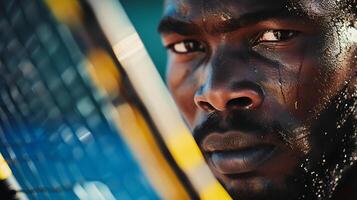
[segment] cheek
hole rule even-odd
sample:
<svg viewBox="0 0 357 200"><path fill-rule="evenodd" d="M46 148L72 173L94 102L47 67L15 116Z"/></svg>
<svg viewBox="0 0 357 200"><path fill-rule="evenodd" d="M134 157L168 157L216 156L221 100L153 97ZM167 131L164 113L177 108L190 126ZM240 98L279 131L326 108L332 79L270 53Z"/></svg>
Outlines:
<svg viewBox="0 0 357 200"><path fill-rule="evenodd" d="M301 77L301 73L304 64L305 66L302 50L285 50L283 51L271 52L268 54L261 54L265 57L264 60L255 60L252 64L255 66L259 66L258 75L260 74L260 79L266 93L266 100L269 101L278 103L283 110L289 111L289 113L296 113L300 99L299 89L302 82ZM308 81L312 77L306 77ZM309 65L307 68L312 69Z"/></svg>
<svg viewBox="0 0 357 200"><path fill-rule="evenodd" d="M323 54L316 55L316 53L306 52L305 56L300 59L290 59L280 72L281 76L277 77L275 82L278 82L279 88L275 86L275 93L280 93L280 102L284 102L285 108L296 117L300 121L312 120L317 117L318 114L330 104L331 99L335 97L342 89L351 74L350 67L346 66L342 63L337 63L329 64L320 60L323 56ZM277 78L278 78L282 81L277 81Z"/></svg>
<svg viewBox="0 0 357 200"><path fill-rule="evenodd" d="M196 78L191 75L191 71L185 66L169 66L167 76L167 80L170 91L175 101L187 123L192 127L195 117L197 109L194 103L194 98L195 92L198 86Z"/></svg>
<svg viewBox="0 0 357 200"><path fill-rule="evenodd" d="M355 67L351 61L355 55L354 50L350 43L343 39L344 36L337 32L337 28L343 33L347 33L343 27L331 27L330 30L323 31L325 34L316 39L320 43L313 43L305 54L305 59L300 75L301 73L300 83L298 88L301 100L304 104L309 106L305 108L305 112L309 111L315 117L327 107L331 104L331 100L339 94L347 83L353 76Z"/></svg>
<svg viewBox="0 0 357 200"><path fill-rule="evenodd" d="M301 66L299 70L298 76L295 84L296 98L294 106L296 111L301 118L306 118L309 113L321 104L322 95L323 91L322 92L325 79L322 77L321 70L321 66L314 60L309 58L305 58L305 59Z"/></svg>
<svg viewBox="0 0 357 200"><path fill-rule="evenodd" d="M318 54L312 52L308 52L304 59L297 74L297 78L291 80L291 86L295 86L291 91L295 97L295 102L294 109L301 119L311 119L316 118L318 114L328 106L333 98L341 91L346 84L346 80L349 80L352 73L351 71L351 67L342 62L336 62L336 59L326 57L323 53Z"/></svg>

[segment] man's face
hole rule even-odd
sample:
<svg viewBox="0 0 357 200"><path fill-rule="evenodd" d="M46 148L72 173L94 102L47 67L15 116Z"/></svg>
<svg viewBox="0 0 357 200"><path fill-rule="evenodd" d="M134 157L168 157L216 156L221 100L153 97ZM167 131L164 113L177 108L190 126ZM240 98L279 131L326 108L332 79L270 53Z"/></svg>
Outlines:
<svg viewBox="0 0 357 200"><path fill-rule="evenodd" d="M356 136L354 121L356 100L355 87L357 30L350 15L332 1L309 0L303 1L271 0L168 0L165 5L165 12L159 28L165 45L169 51L167 82L175 100L192 130L195 138L213 172L233 197L241 199L302 199L315 197L325 199L333 193L346 167L354 165L356 158L354 143Z"/></svg>

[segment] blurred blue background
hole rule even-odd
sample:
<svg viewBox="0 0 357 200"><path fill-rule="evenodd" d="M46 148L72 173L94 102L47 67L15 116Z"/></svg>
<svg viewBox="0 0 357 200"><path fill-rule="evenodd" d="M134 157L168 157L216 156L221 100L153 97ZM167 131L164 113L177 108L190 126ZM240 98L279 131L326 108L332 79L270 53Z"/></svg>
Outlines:
<svg viewBox="0 0 357 200"><path fill-rule="evenodd" d="M162 14L163 0L150 0L146 1L140 0L120 0L130 19L141 37L161 76L163 78L165 73L166 57L166 52L164 47L162 46L160 37L157 31L157 26L159 21Z"/></svg>

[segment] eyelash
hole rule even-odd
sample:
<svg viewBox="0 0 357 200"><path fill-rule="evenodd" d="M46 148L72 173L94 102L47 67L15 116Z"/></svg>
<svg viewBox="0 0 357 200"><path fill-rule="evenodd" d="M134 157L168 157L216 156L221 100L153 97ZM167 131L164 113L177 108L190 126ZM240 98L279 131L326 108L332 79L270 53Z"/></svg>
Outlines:
<svg viewBox="0 0 357 200"><path fill-rule="evenodd" d="M169 45L165 48L171 49L170 50L177 54L184 54L196 52L206 52L205 47L202 42L194 40L184 40L179 42L177 42ZM177 48L186 48L187 50L187 52L184 52L184 50L181 50ZM177 45L181 45L182 46L177 46ZM175 47L176 45L176 49Z"/></svg>
<svg viewBox="0 0 357 200"><path fill-rule="evenodd" d="M291 30L267 30L257 34L257 36L252 39L251 42L252 46L256 46L262 43L271 43L269 44L286 42L293 38L297 36L300 32ZM202 42L195 40L184 40L179 42L173 43L165 47L169 49L173 52L177 54L188 54L198 52L206 52L206 48L204 44ZM269 37L274 37L278 38L274 41L271 38L269 41Z"/></svg>
<svg viewBox="0 0 357 200"><path fill-rule="evenodd" d="M286 42L292 39L297 36L300 32L299 31L287 30L266 30L266 31L259 33L252 41L252 45L255 46L261 43L273 43ZM274 41L262 38L265 36L266 37L280 37L280 40L279 38ZM266 34L271 34L269 35L264 35ZM285 34L287 35L284 35Z"/></svg>

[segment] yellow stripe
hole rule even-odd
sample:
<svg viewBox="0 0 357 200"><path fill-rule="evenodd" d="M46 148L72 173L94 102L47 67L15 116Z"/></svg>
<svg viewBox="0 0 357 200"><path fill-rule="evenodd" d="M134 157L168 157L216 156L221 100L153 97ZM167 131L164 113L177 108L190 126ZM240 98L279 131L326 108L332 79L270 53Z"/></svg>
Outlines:
<svg viewBox="0 0 357 200"><path fill-rule="evenodd" d="M152 134L150 129L142 115L135 107L127 102L117 105L113 105L111 115L119 129L121 134L133 152L135 157L140 164L144 172L155 189L163 199L184 200L189 198L189 196L181 183L178 179L165 158L162 154ZM122 81L121 76L114 63L105 51L98 49L92 49L88 56L91 65L87 65L87 70L95 84L102 92L111 99L120 98L126 101L125 96L125 92L121 93L122 87Z"/></svg>
<svg viewBox="0 0 357 200"><path fill-rule="evenodd" d="M232 199L228 194L218 182L214 182L214 183L205 188L204 189L204 190L200 192L201 200L228 200Z"/></svg>
<svg viewBox="0 0 357 200"><path fill-rule="evenodd" d="M130 143L133 149L134 146L137 150L140 137L142 138L140 144L143 149L143 143L146 143L147 149L136 153L141 157L143 157L146 159L141 159L141 165L147 173L146 173L155 186L158 191L163 195L163 199L175 199L180 200L189 199L189 197L182 185L162 154L149 128L140 112L134 108L133 112L138 123L139 127L136 127L129 131L128 131L127 140L132 140L128 143ZM130 123L133 127L135 121L131 120L130 121L128 117L126 124ZM136 133L139 137L132 137ZM139 130L143 130L140 133Z"/></svg>
<svg viewBox="0 0 357 200"><path fill-rule="evenodd" d="M180 130L174 131L175 133L173 137L170 137L167 145L173 155L179 166L183 168L184 170L188 169L192 169L199 165L201 165L203 161L201 153L196 143L192 137L190 132L189 131L186 127L182 127L182 129Z"/></svg>
<svg viewBox="0 0 357 200"><path fill-rule="evenodd" d="M1 154L0 155L0 180L4 180L11 176L12 174L12 172L8 165Z"/></svg>
<svg viewBox="0 0 357 200"><path fill-rule="evenodd" d="M72 25L77 26L81 24L82 16L83 16L81 8L78 0L44 0L47 5L51 10L53 14L57 19L58 20L67 24L68 25Z"/></svg>
<svg viewBox="0 0 357 200"><path fill-rule="evenodd" d="M167 145L174 158L178 164L187 174L192 175L191 179L200 178L194 174L198 171L194 171L201 166L206 164L203 158L202 154L192 136L188 129L184 125L180 130L174 131L174 134L170 134ZM196 184L196 188L202 200L214 200L218 199L223 200L227 200L231 199L231 198L226 191L219 182L214 179L210 179L206 180L195 180ZM211 176L211 174L207 167L201 170L208 170L201 173L206 173Z"/></svg>

